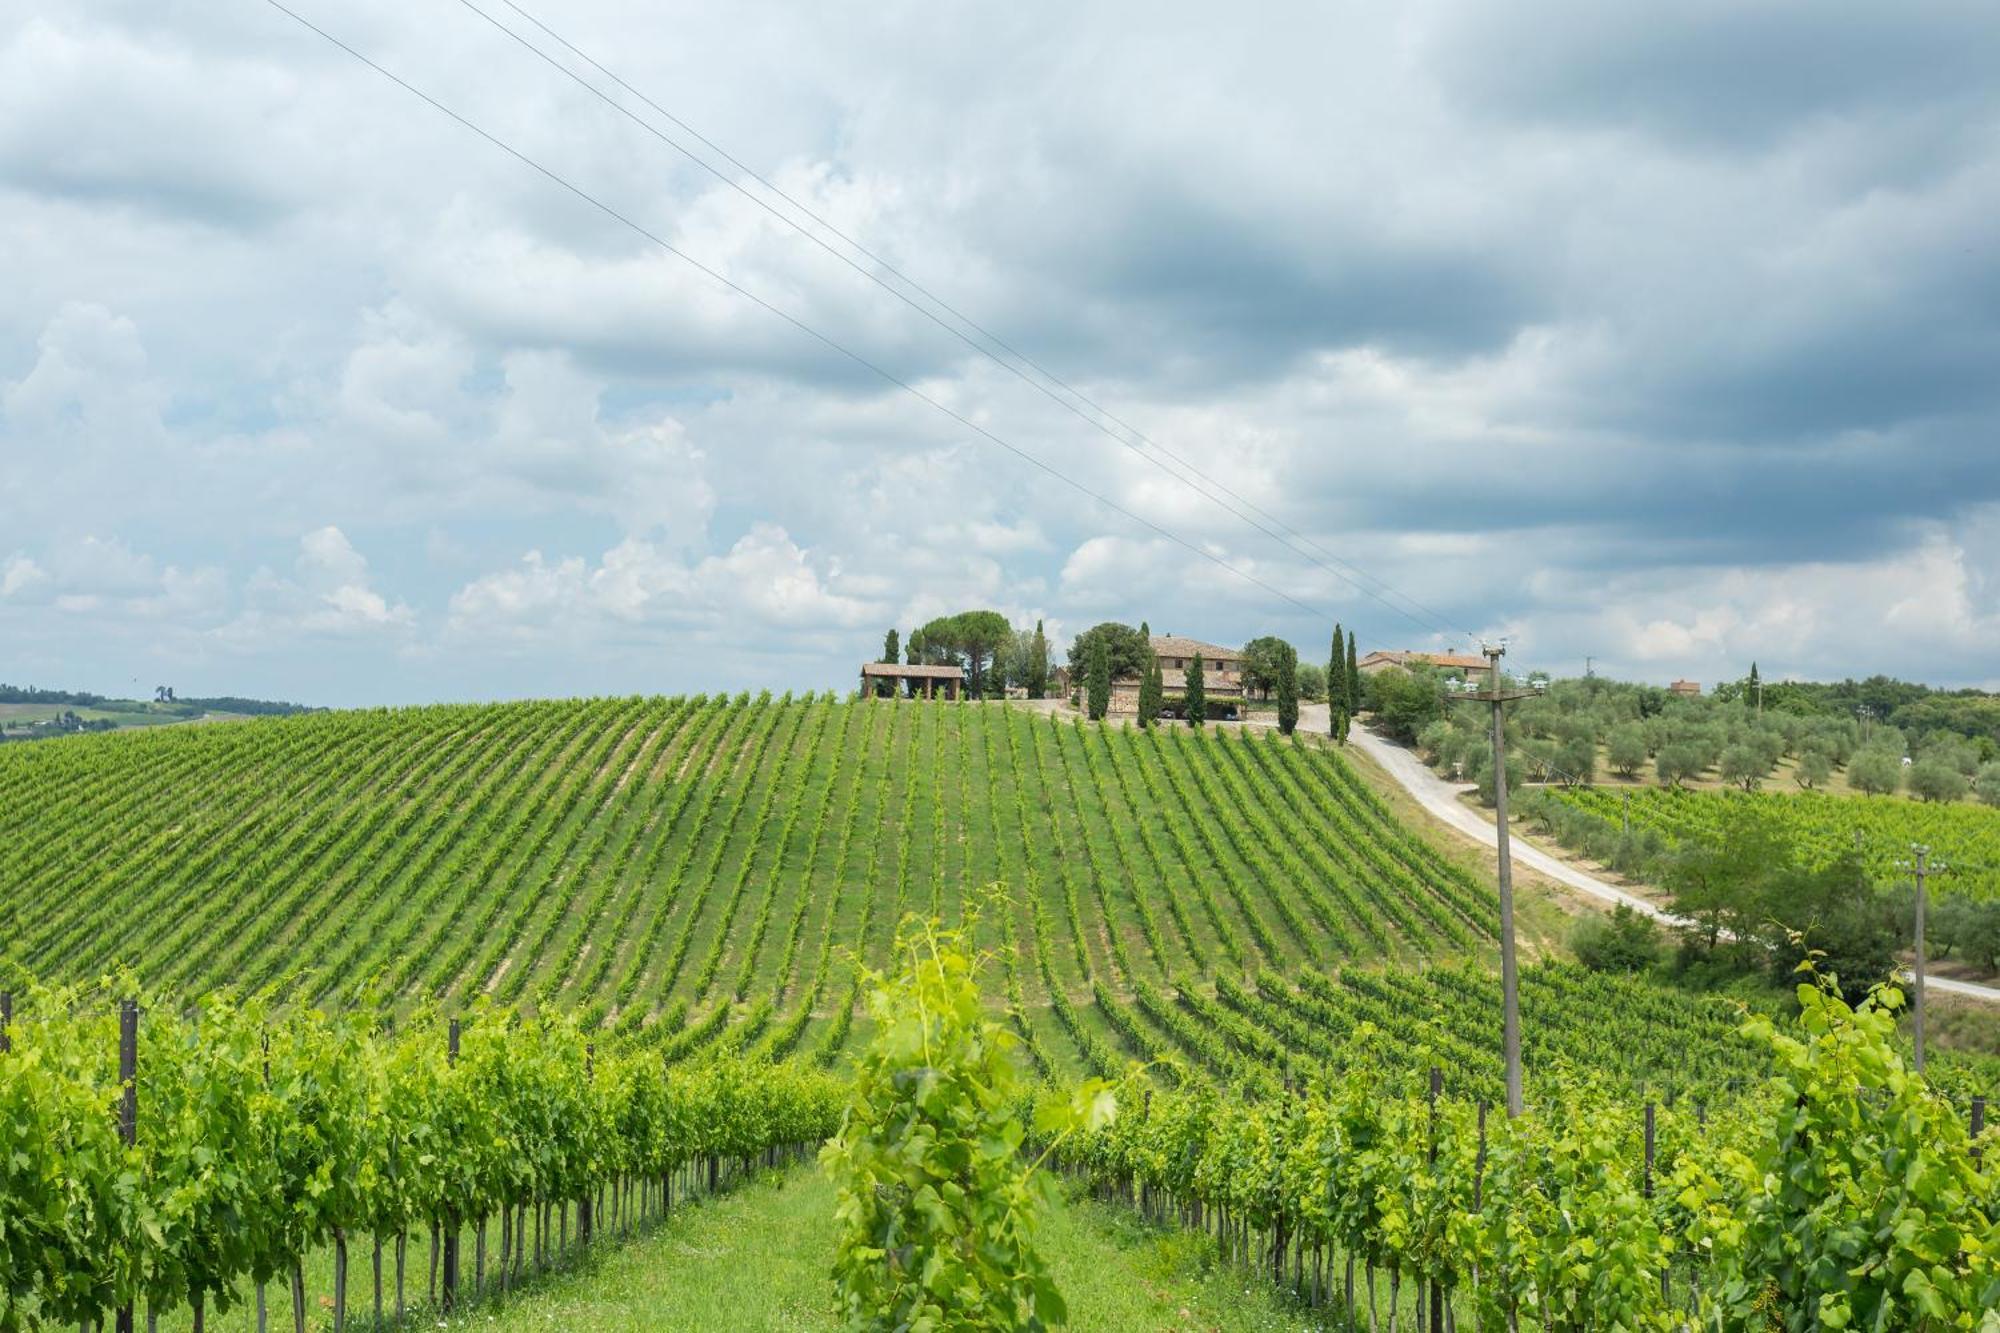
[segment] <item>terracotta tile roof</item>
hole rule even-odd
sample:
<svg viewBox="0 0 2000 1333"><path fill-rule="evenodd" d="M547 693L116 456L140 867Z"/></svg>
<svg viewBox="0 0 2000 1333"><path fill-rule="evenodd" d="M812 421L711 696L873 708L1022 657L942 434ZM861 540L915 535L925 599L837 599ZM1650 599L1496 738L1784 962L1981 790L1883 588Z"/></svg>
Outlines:
<svg viewBox="0 0 2000 1333"><path fill-rule="evenodd" d="M1242 658L1241 651L1181 636L1156 636L1150 637L1150 646L1157 656L1173 658L1190 658L1199 653L1207 661L1226 660L1239 662Z"/></svg>
<svg viewBox="0 0 2000 1333"><path fill-rule="evenodd" d="M1367 655L1366 662L1384 661L1398 665L1420 664L1449 669L1484 670L1490 665L1484 656L1474 655L1410 651L1378 650Z"/></svg>
<svg viewBox="0 0 2000 1333"><path fill-rule="evenodd" d="M873 677L964 679L966 674L962 667L945 665L903 665L875 662L863 663L861 675Z"/></svg>

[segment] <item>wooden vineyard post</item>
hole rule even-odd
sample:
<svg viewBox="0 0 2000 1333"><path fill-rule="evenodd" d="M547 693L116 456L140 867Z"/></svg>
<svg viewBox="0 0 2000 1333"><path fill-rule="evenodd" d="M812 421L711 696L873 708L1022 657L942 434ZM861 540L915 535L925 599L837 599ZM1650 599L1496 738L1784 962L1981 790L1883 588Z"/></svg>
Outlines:
<svg viewBox="0 0 2000 1333"><path fill-rule="evenodd" d="M457 1301L459 1254L458 1217L448 1203L443 1212L442 1264L440 1306L442 1311L448 1314L455 1310ZM460 1051L460 1020L455 1017L448 1021L448 1064L455 1067Z"/></svg>
<svg viewBox="0 0 2000 1333"><path fill-rule="evenodd" d="M268 1325L268 1308L267 1283L259 1278L254 1286L256 1327L257 1333L266 1333ZM267 1092L270 1085L270 1038L267 1030L261 1037L261 1063L262 1085Z"/></svg>
<svg viewBox="0 0 2000 1333"><path fill-rule="evenodd" d="M119 1003L119 1076L121 1091L119 1114L119 1132L121 1143L128 1147L136 1145L137 1113L137 1066L138 1010L136 1001L127 998ZM116 1333L134 1333L134 1314L132 1304L128 1301L117 1309L115 1320Z"/></svg>
<svg viewBox="0 0 2000 1333"><path fill-rule="evenodd" d="M579 1246L587 1248L591 1242L594 1225L594 1212L591 1188L587 1182L577 1202L577 1229ZM594 1081L594 1043L587 1043L586 1048L585 1079L587 1085Z"/></svg>
<svg viewBox="0 0 2000 1333"><path fill-rule="evenodd" d="M1982 1150L1979 1142L1985 1127L1986 1099L1982 1096L1976 1096L1972 1099L1970 1118L1971 1154L1974 1163L1977 1167L1981 1163Z"/></svg>
<svg viewBox="0 0 2000 1333"><path fill-rule="evenodd" d="M1428 1138L1427 1161L1434 1175L1438 1156L1437 1127L1437 1106L1443 1083L1442 1069L1434 1065L1430 1068L1427 1099L1428 1109ZM1429 1328L1432 1333L1444 1333L1444 1289L1441 1281L1434 1276L1430 1284L1429 1299Z"/></svg>
<svg viewBox="0 0 2000 1333"><path fill-rule="evenodd" d="M1644 1109L1644 1159L1643 1196L1650 1203L1654 1195L1654 1178L1656 1151L1656 1104L1648 1100ZM1661 1296L1664 1304L1669 1298L1670 1265L1662 1268L1660 1279Z"/></svg>
<svg viewBox="0 0 2000 1333"><path fill-rule="evenodd" d="M0 991L0 1054L5 1054L11 1051L11 1037L9 1031L12 1022L13 1010L12 992Z"/></svg>
<svg viewBox="0 0 2000 1333"><path fill-rule="evenodd" d="M1478 1141L1475 1168L1474 1197L1473 1206L1475 1213L1483 1210L1483 1176L1487 1155L1487 1122L1489 1111L1489 1103L1482 1099L1478 1104L1477 1118L1478 1122Z"/></svg>

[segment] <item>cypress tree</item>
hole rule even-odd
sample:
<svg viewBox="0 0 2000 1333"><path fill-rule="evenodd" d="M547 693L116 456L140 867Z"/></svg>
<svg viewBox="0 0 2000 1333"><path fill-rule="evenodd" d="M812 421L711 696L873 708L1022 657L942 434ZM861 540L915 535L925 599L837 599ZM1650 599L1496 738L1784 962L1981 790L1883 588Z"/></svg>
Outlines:
<svg viewBox="0 0 2000 1333"><path fill-rule="evenodd" d="M1345 717L1348 697L1343 628L1337 623L1333 633L1327 676L1328 682L1327 694L1329 709L1329 737L1337 741L1345 738Z"/></svg>
<svg viewBox="0 0 2000 1333"><path fill-rule="evenodd" d="M1356 636L1351 634L1347 636L1344 679L1346 691L1346 706L1343 716L1341 740L1345 742L1353 719L1359 710L1361 699L1361 682L1356 662Z"/></svg>
<svg viewBox="0 0 2000 1333"><path fill-rule="evenodd" d="M1149 654L1141 679L1138 704L1138 721L1141 728L1150 728L1155 724L1162 704L1163 682L1157 655Z"/></svg>
<svg viewBox="0 0 2000 1333"><path fill-rule="evenodd" d="M1185 673L1185 712L1190 725L1199 729L1204 723L1206 715L1204 670L1202 656L1197 652L1191 659Z"/></svg>
<svg viewBox="0 0 2000 1333"><path fill-rule="evenodd" d="M1100 635L1092 641L1089 651L1086 683L1088 716L1093 720L1101 720L1107 714L1110 691L1110 673L1108 647Z"/></svg>
<svg viewBox="0 0 2000 1333"><path fill-rule="evenodd" d="M1289 736L1295 731L1298 719L1299 705L1297 683L1297 653L1289 644L1285 644L1279 660L1277 685L1278 721L1280 733Z"/></svg>
<svg viewBox="0 0 2000 1333"><path fill-rule="evenodd" d="M906 665L914 666L924 664L927 647L926 639L922 628L913 631L904 644ZM911 698L920 697L921 691L917 681L913 679L907 684Z"/></svg>
<svg viewBox="0 0 2000 1333"><path fill-rule="evenodd" d="M1030 698L1039 700L1046 696L1049 676L1049 651L1042 620L1038 619L1031 642L1030 657L1025 685Z"/></svg>
<svg viewBox="0 0 2000 1333"><path fill-rule="evenodd" d="M886 633L880 661L886 664L898 664L902 658L898 630L892 627ZM894 695L897 683L892 679L883 678L876 681L874 690L875 696L886 698Z"/></svg>

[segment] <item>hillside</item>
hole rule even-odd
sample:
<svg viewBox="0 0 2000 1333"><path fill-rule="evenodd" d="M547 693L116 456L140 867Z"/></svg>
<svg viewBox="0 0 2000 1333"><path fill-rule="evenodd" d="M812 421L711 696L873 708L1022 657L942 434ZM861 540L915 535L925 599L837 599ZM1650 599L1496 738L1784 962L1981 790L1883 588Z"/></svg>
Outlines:
<svg viewBox="0 0 2000 1333"><path fill-rule="evenodd" d="M7 966L40 978L86 977L128 963L148 985L195 991L227 982L328 1002L371 988L392 1001L553 998L625 1020L758 995L793 1004L846 974L849 954L879 962L904 911L961 917L1000 882L1010 898L983 911L982 938L996 945L1056 922L1054 976L1082 993L1092 978L1164 980L1189 968L1330 965L1358 956L1432 957L1459 952L1491 936L1492 897L1386 819L1335 756L1299 747L1193 735L1084 730L1004 709L692 698L519 704L323 714L223 728L92 738L0 754L0 873L10 885Z"/></svg>
<svg viewBox="0 0 2000 1333"><path fill-rule="evenodd" d="M1114 1206L1058 1212L1048 1242L1081 1327L1122 1327L1204 1305L1282 1327L1286 1303L1237 1267L1330 1297L1343 1259L1360 1261L1370 1311L1381 1266L1391 1308L1410 1313L1434 1273L1458 1310L1559 1273L1594 1310L1596 1266L1564 1259L1572 1235L1645 1258L1622 1285L1627 1308L1691 1309L1751 1259L1660 1241L1758 1211L1780 1169L1735 1167L1799 1141L1790 1117L1811 1105L1815 1151L1852 1155L1870 1198L1904 1142L1934 1143L1959 1199L1985 1186L1966 1136L1993 1067L1939 1052L1926 1082L1904 1079L1887 1015L1854 1014L1816 992L1815 1098L1773 1080L1774 1063L1806 1050L1726 1001L1547 962L1525 970L1521 994L1529 1114L1487 1124L1501 1093L1490 890L1395 821L1335 750L1265 731L1107 728L991 705L690 698L562 702L324 714L209 728L81 738L0 753L3 990L69 978L82 989L21 995L0 1067L0 1117L34 1153L1 1153L0 1197L19 1218L14 1285L68 1325L98 1317L116 1284L86 1280L106 1254L131 1254L172 1330L188 1305L244 1301L252 1275L311 1261L294 1292L358 1291L338 1246L428 1235L470 1249L482 1323L506 1312L480 1256L494 1236L568 1249L588 1199L611 1230L757 1164L807 1157L853 1107L845 1066L869 1032L857 1000L905 911L968 922L985 962L955 961L958 991L870 990L876 1012L899 1020L857 1065L913 1098L1005 1021L1039 1074L1133 1076L1116 1117L1046 1146L1061 1169ZM709 1254L783 1252L784 1265L722 1264L693 1284L673 1271L681 1244L641 1244L523 1296L522 1319L567 1327L674 1326L655 1301L710 1327L697 1301L738 1302L738 1267L757 1272L774 1315L810 1328L826 1285L828 1190L816 1179L681 1221ZM129 1057L139 1118L126 1148L111 1114ZM934 1053L906 1019L929 1012L961 1025ZM217 986L270 988L278 1006L219 1001ZM1708 1182L1649 1202L1653 1171ZM1952 1203L1940 1220L1982 1236L1984 1212ZM413 1301L428 1309L430 1278L413 1244ZM978 1140L1012 1160L1013 1121ZM1131 1206L1193 1234L1138 1228Z"/></svg>
<svg viewBox="0 0 2000 1333"><path fill-rule="evenodd" d="M238 725L92 737L0 752L0 848L7 983L88 979L130 966L143 986L192 994L223 984L321 1004L542 1003L689 1046L718 1039L833 1056L852 1038L860 962L879 965L905 912L977 918L976 938L999 954L1001 994L1040 1065L1059 1073L1174 1052L1216 1068L1309 1059L1323 1032L1366 1019L1395 1034L1429 1016L1470 1007L1476 1026L1452 1035L1468 1079L1497 1070L1483 972L1378 970L1484 954L1495 926L1493 892L1398 824L1334 751L1264 733L1098 729L1005 708L735 697L546 702L314 714ZM1591 980L1557 970L1531 977L1528 1001L1582 1043L1595 1037L1589 1004L1562 998ZM1726 1023L1709 1017L1704 1042L1654 1042L1667 1066L1725 1037Z"/></svg>

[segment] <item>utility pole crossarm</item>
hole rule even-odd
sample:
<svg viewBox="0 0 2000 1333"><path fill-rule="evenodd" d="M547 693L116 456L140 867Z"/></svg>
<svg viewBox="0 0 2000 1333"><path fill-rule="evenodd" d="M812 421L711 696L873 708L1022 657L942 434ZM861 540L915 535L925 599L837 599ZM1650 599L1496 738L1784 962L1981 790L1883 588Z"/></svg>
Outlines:
<svg viewBox="0 0 2000 1333"><path fill-rule="evenodd" d="M1507 702L1525 698L1540 697L1546 692L1542 689L1531 687L1514 687L1505 689L1490 688L1483 690L1462 693L1452 696L1458 699L1491 702Z"/></svg>

